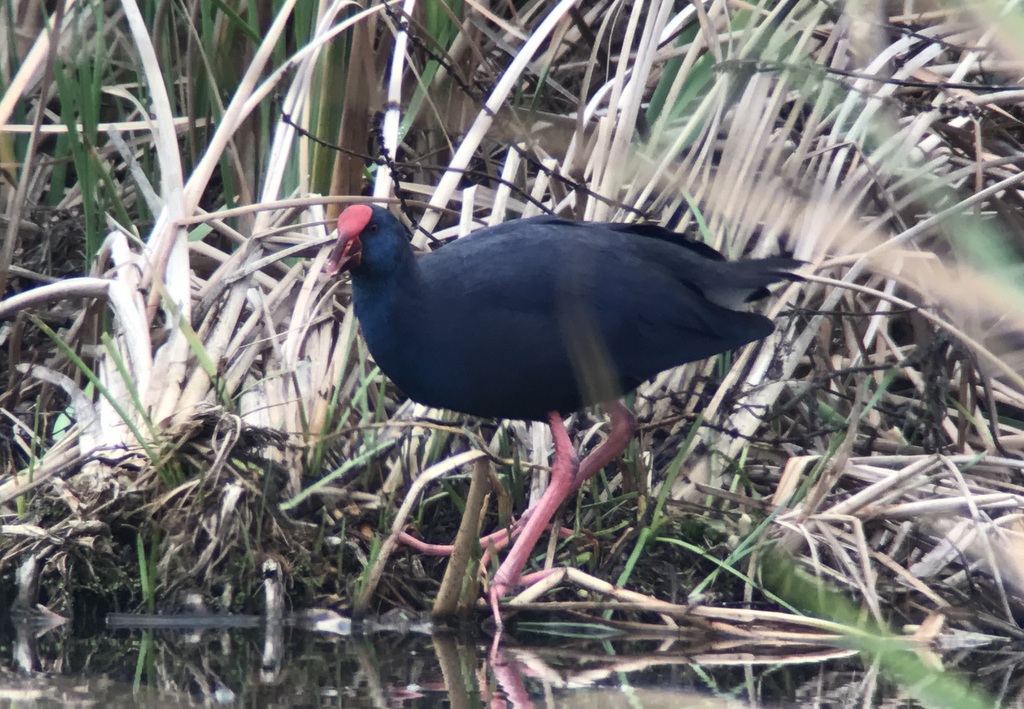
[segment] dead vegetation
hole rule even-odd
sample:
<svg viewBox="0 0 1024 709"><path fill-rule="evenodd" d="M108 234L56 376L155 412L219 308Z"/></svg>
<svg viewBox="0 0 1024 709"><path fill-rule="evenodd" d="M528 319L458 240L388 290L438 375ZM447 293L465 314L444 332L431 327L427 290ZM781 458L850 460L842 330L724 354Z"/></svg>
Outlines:
<svg viewBox="0 0 1024 709"><path fill-rule="evenodd" d="M616 618L652 628L735 604L770 605L805 623L764 571L765 548L773 541L879 625L1020 637L1024 418L1021 180L1020 44L996 7L855 14L819 3L783 2L770 11L738 4L650 3L534 3L517 10L425 2L408 18L395 2L358 9L335 2L313 19L286 3L278 16L217 15L201 28L172 13L159 39L180 49L168 56L152 38L154 9L126 2L109 17L76 5L4 55L0 112L6 234L0 259L5 374L1 565L9 571L28 553L44 561L43 585L53 606L67 611L82 587L122 605L169 604L180 589L199 588L232 608L251 604L262 556L284 563L294 604L330 603L363 611L430 605L445 564L398 547L393 535L409 525L429 541L448 542L458 526L473 459L488 457L492 490L482 523L491 530L528 505L552 449L544 426L470 421L405 402L367 358L343 286L320 275L337 206L373 195L415 222L417 245L541 210L595 220L653 219L690 232L732 256L789 253L808 262L805 282L785 287L764 308L779 324L774 338L729 358L667 371L638 391L633 407L644 426L628 456L562 514L574 539L549 546L550 562L587 570L571 578L597 598L609 580L660 599ZM229 39L244 48L238 76L220 76L206 60ZM603 435L601 419L582 413L572 421L578 445L587 448ZM83 239L68 240L49 215L82 227Z"/></svg>

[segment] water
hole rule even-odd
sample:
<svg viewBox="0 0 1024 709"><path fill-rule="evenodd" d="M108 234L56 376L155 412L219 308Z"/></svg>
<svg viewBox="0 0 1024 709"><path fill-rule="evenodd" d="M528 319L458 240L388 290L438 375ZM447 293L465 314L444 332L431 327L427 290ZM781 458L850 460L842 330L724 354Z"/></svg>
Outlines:
<svg viewBox="0 0 1024 709"><path fill-rule="evenodd" d="M112 628L90 634L74 634L69 626L33 631L24 628L3 638L0 674L0 707L154 707L161 709L196 706L291 707L772 707L922 706L911 700L917 690L886 681L880 668L843 648L804 647L754 648L706 638L651 637L575 638L551 625L554 634L508 633L496 649L489 636L380 631L357 635L341 635L283 626L267 629L250 627L158 628ZM986 686L1001 687L1005 706L1021 683L1013 662L994 672L991 655L983 664L990 672ZM968 654L957 661L969 668Z"/></svg>

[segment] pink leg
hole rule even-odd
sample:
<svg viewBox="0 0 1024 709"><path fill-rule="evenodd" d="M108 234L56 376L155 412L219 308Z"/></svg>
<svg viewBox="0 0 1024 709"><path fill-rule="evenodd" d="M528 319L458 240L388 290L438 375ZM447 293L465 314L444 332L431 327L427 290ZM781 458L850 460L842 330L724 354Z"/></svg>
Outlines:
<svg viewBox="0 0 1024 709"><path fill-rule="evenodd" d="M504 549L512 540L518 536L523 526L532 515L533 508L530 508L520 519L513 522L510 529L503 529L480 538L480 544L483 551L481 558L481 564L484 569L489 562L490 554ZM398 536L398 541L411 549L430 556L452 556L455 547L450 544L433 544L413 536L406 532L401 532ZM559 536L564 539L570 538L574 534L574 530L561 526L558 530Z"/></svg>
<svg viewBox="0 0 1024 709"><path fill-rule="evenodd" d="M575 492L588 480L623 452L636 430L636 420L630 411L618 400L602 403L602 408L609 413L611 428L608 437L591 452L580 464L574 480L574 484L571 492Z"/></svg>
<svg viewBox="0 0 1024 709"><path fill-rule="evenodd" d="M635 431L635 420L631 413L618 401L611 401L601 405L609 414L611 421L611 430L607 439L580 463L569 494L576 491L588 480L619 455L626 446ZM491 549L499 551L509 544L512 539L516 538L535 513L535 508L530 508L506 529L502 529L481 537L480 544L486 553ZM401 543L421 553L434 556L450 556L454 546L429 543L403 532L398 539ZM570 536L572 532L564 528L558 531L562 537Z"/></svg>
<svg viewBox="0 0 1024 709"><path fill-rule="evenodd" d="M398 541L407 546L421 553L432 556L450 556L454 549L453 545L433 544L414 537L406 532L401 532L398 536ZM500 550L507 546L511 538L515 536L516 532L514 526L512 530L503 529L480 538L481 548L485 550L491 549Z"/></svg>
<svg viewBox="0 0 1024 709"><path fill-rule="evenodd" d="M496 573L489 590L490 603L498 628L502 627L498 602L506 589L518 584L522 570L536 543L557 509L571 492L579 466L579 462L561 416L557 411L548 415L555 446L554 460L551 469L551 477L548 487L532 510L531 518L521 527L520 534Z"/></svg>
<svg viewBox="0 0 1024 709"><path fill-rule="evenodd" d="M551 481L540 501L526 513L521 521L520 535L496 573L489 591L489 600L498 629L503 628L499 607L499 600L506 590L520 583L522 570L536 543L557 509L569 495L576 491L589 479L624 450L635 429L635 418L618 400L603 404L611 419L611 430L608 436L583 462L579 463L561 417L556 411L548 415L555 446L555 455L551 470Z"/></svg>

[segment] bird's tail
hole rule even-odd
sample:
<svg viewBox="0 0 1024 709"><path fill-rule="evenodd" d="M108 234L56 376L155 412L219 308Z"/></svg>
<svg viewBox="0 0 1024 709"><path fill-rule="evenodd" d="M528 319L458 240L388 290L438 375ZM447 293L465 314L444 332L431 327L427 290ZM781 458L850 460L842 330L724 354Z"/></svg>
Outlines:
<svg viewBox="0 0 1024 709"><path fill-rule="evenodd" d="M729 262L729 277L720 279L716 284L704 290L704 295L712 302L723 307L736 310L744 304L767 297L770 293L768 286L781 281L802 281L802 277L795 273L806 262L787 257L771 257L767 258Z"/></svg>

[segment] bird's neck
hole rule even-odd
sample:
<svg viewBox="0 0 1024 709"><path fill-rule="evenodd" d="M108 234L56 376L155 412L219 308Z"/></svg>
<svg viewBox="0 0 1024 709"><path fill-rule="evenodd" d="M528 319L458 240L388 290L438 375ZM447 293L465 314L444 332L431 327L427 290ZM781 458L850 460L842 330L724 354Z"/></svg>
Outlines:
<svg viewBox="0 0 1024 709"><path fill-rule="evenodd" d="M401 303L411 298L414 302L420 286L420 276L415 257L410 250L400 254L397 262L386 269L363 269L353 272L353 298L357 314L365 329L368 323L379 323L393 319L395 308L402 308Z"/></svg>

